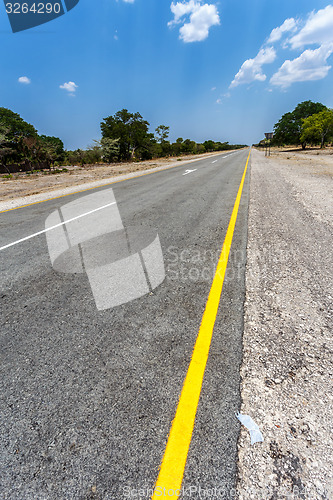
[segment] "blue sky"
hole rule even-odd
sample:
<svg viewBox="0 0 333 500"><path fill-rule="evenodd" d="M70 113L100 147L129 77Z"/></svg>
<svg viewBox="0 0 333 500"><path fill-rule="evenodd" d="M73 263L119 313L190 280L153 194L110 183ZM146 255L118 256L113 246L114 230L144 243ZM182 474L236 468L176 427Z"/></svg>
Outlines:
<svg viewBox="0 0 333 500"><path fill-rule="evenodd" d="M180 2L168 0L80 0L79 4L65 15L39 27L13 34L4 7L0 2L0 105L12 109L36 127L40 133L61 137L68 149L84 147L101 136L99 126L101 119L125 107L133 112L139 111L150 123L152 131L160 124L170 125L170 140L180 137L201 141L208 139L250 144L259 140L285 112L292 110L300 101L311 99L333 107L333 5L327 1L265 0L193 0Z"/></svg>

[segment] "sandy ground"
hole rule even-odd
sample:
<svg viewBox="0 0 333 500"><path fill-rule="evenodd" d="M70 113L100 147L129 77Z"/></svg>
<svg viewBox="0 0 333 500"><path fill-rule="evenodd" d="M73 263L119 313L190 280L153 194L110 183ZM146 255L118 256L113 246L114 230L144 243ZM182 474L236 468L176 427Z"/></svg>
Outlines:
<svg viewBox="0 0 333 500"><path fill-rule="evenodd" d="M332 181L333 169L333 148L329 148L321 150L306 150L303 152L272 152L271 160L278 160L281 165L293 167L288 169L288 174L285 179L293 189L293 194L304 207L312 212L312 215L321 221L332 222L333 218L333 185Z"/></svg>
<svg viewBox="0 0 333 500"><path fill-rule="evenodd" d="M254 150L252 154L251 185L247 258L243 364L241 369L242 413L250 415L259 426L265 441L251 446L248 432L243 426L239 442L239 471L238 498L242 500L255 499L333 499L332 416L333 383L332 303L333 289L332 271L333 199L333 158L327 150L321 155L312 153L275 153L269 158Z"/></svg>
<svg viewBox="0 0 333 500"><path fill-rule="evenodd" d="M19 173L8 179L5 174L0 174L0 211L18 207L27 204L45 200L50 197L55 197L81 190L97 187L101 185L127 178L134 177L143 173L148 173L154 170L159 170L195 161L208 157L224 153L222 151L217 153L208 153L200 155L192 155L158 159L141 162L104 165L97 165L81 167L75 166L69 166L65 167L69 172L56 173L40 172L33 174Z"/></svg>

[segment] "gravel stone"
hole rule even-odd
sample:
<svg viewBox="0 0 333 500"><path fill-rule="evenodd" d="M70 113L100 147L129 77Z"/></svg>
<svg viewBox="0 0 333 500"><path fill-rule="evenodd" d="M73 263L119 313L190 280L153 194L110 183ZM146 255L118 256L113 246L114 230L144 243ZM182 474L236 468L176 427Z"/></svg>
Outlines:
<svg viewBox="0 0 333 500"><path fill-rule="evenodd" d="M333 371L332 354L332 269L333 161L321 163L319 155L315 161L301 161L265 157L263 153L253 150L252 158L247 259L243 365L241 369L242 413L250 415L260 427L265 441L251 446L248 432L242 427L238 446L239 460L238 498L273 499L287 498L324 499L333 498L332 459L332 375Z"/></svg>

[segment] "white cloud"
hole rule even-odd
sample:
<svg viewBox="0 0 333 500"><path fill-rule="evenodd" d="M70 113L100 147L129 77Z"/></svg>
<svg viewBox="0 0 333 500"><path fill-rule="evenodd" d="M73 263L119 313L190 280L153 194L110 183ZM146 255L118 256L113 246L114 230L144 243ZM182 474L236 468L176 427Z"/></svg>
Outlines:
<svg viewBox="0 0 333 500"><path fill-rule="evenodd" d="M188 43L205 40L209 36L209 31L212 26L220 24L220 17L216 5L205 3L203 5L201 0L188 0L190 1L183 2L171 3L171 10L174 15L174 19L168 23L170 27L176 24L184 23L179 31L181 39L186 43ZM184 17L185 16L189 16L189 22L185 22Z"/></svg>
<svg viewBox="0 0 333 500"><path fill-rule="evenodd" d="M285 88L289 87L292 83L299 82L320 80L326 77L331 67L327 63L327 59L333 52L333 44L327 44L329 45L324 45L314 50L307 49L297 58L293 60L286 60L279 69L272 77L270 81L271 84Z"/></svg>
<svg viewBox="0 0 333 500"><path fill-rule="evenodd" d="M122 0L126 3L134 3L135 0Z"/></svg>
<svg viewBox="0 0 333 500"><path fill-rule="evenodd" d="M233 88L241 84L256 81L265 81L267 77L262 70L262 64L273 63L277 55L274 48L270 45L280 41L285 33L289 33L289 37L280 43L284 49L299 49L300 56L286 59L280 67L273 75L270 80L271 84L285 89L295 82L316 81L326 77L331 68L327 61L333 52L333 5L328 5L326 8L312 12L303 20L291 18L286 19L282 25L272 30L267 40L256 57L245 61L228 88ZM317 48L306 48L317 44Z"/></svg>
<svg viewBox="0 0 333 500"><path fill-rule="evenodd" d="M18 78L18 82L24 84L30 84L31 82L31 81L27 76L23 76Z"/></svg>
<svg viewBox="0 0 333 500"><path fill-rule="evenodd" d="M254 81L265 81L267 77L262 70L262 65L272 63L276 58L276 53L273 47L268 47L266 48L262 48L254 59L249 59L244 62L241 67L238 73L236 74L234 79L231 83L229 88L233 88L239 85L244 84L250 83Z"/></svg>
<svg viewBox="0 0 333 500"><path fill-rule="evenodd" d="M274 43L280 40L285 32L295 31L297 26L296 22L294 18L287 18L282 25L272 30L272 31L269 38L267 43Z"/></svg>
<svg viewBox="0 0 333 500"><path fill-rule="evenodd" d="M78 86L74 82L70 81L66 83L65 83L62 85L60 85L60 89L63 89L67 91L72 95L74 95Z"/></svg>
<svg viewBox="0 0 333 500"><path fill-rule="evenodd" d="M190 14L200 7L200 1L196 0L190 0L184 3L182 2L172 3L170 7L171 10L174 15L174 20L169 22L167 26L172 26L173 24L177 24L181 22L182 17L188 14Z"/></svg>
<svg viewBox="0 0 333 500"><path fill-rule="evenodd" d="M288 41L293 49L304 47L305 45L318 44L320 45L333 43L333 5L329 5L324 9L318 10L317 12L313 11L308 18L303 28Z"/></svg>

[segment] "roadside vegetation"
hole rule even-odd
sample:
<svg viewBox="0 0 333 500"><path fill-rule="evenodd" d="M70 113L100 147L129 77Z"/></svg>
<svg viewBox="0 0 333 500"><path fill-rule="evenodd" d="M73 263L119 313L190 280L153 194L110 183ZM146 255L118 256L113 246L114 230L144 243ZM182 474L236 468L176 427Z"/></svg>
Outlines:
<svg viewBox="0 0 333 500"><path fill-rule="evenodd" d="M308 146L312 147L319 146L322 148L333 141L333 110L318 102L304 101L296 106L294 110L283 115L279 121L274 126L274 137L270 142L271 146L301 146L303 150ZM259 146L266 146L266 139L260 141Z"/></svg>
<svg viewBox="0 0 333 500"><path fill-rule="evenodd" d="M69 165L88 165L148 160L156 158L221 151L246 147L245 145L231 145L227 142L216 142L210 139L200 144L188 139L178 138L173 144L169 140L169 127L165 125L160 125L155 129L154 133L150 132L150 124L138 113L131 113L125 109L103 119L101 123L101 141L95 141L85 149L79 149L72 151L66 151L61 138L39 135L34 126L24 121L17 113L5 108L0 108L0 172L10 176L12 172L25 171L32 171L48 169L57 169L57 172L61 172L58 167Z"/></svg>
<svg viewBox="0 0 333 500"><path fill-rule="evenodd" d="M0 165L1 171L10 174L19 170L27 171L49 168L56 162L62 162L65 158L64 146L62 141L58 138L44 135L39 135L33 125L26 122L17 114L6 108L0 108Z"/></svg>

